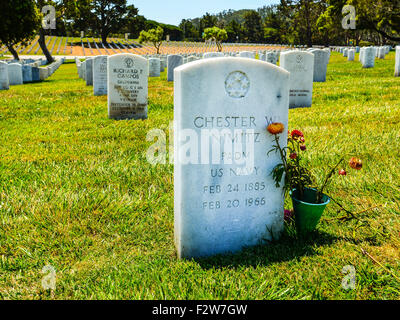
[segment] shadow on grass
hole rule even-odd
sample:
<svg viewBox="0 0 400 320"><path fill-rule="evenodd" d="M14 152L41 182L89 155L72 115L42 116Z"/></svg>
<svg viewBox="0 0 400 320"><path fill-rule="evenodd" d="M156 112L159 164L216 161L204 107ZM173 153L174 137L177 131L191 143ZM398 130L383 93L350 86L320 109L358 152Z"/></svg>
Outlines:
<svg viewBox="0 0 400 320"><path fill-rule="evenodd" d="M276 263L294 260L306 256L318 255L317 249L320 247L328 246L336 242L338 238L330 234L319 231L315 231L306 237L296 238L285 233L283 234L281 239L278 241L271 242L265 245L261 245L244 249L240 252L235 254L219 255L211 257L194 259L195 262L205 269L220 268L234 268L246 266L250 266L254 267L261 266L267 266Z"/></svg>

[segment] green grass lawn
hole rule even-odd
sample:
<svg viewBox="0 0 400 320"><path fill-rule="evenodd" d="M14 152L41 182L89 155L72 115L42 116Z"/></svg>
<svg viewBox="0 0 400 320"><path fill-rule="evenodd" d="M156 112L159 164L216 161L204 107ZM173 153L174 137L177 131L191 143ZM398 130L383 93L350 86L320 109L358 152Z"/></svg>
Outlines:
<svg viewBox="0 0 400 320"><path fill-rule="evenodd" d="M298 239L288 231L280 241L246 250L237 254L190 261L177 261L173 237L173 165L152 167L146 160L146 151L153 142L146 142L146 133L153 128L167 129L173 117L173 83L167 83L165 72L160 79L151 78L149 85L149 121L108 121L106 97L94 97L92 90L79 78L74 64L65 64L49 79L41 83L10 87L9 91L0 92L0 280L0 298L7 299L304 299L398 299L400 295L400 206L400 78L394 78L394 53L385 60L377 60L375 69L362 69L360 62L348 62L341 55L333 53L329 67L327 83L315 83L313 108L290 110L290 128L303 130L307 140L307 159L312 163L317 175L345 154L359 156L365 164L362 171L350 171L346 178L335 177L328 192L355 212L377 207L360 215L365 223L361 225L355 220L344 222L333 219L342 215L334 204L330 204L317 231L304 239ZM57 287L53 294L41 288L42 268L50 264L57 269ZM356 289L347 291L342 288L342 268L350 264L356 268ZM379 264L361 252L361 248L367 251Z"/></svg>

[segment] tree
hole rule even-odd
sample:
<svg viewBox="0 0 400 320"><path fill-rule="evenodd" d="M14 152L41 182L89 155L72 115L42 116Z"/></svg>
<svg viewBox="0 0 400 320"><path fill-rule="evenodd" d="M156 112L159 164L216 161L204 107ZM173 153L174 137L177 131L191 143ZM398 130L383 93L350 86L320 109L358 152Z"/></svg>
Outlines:
<svg viewBox="0 0 400 320"><path fill-rule="evenodd" d="M348 0L346 4L352 5L356 8L357 29L361 28L374 31L381 35L384 38L393 41L400 41L400 2L391 0L370 1L364 0Z"/></svg>
<svg viewBox="0 0 400 320"><path fill-rule="evenodd" d="M228 35L228 41L231 42L236 42L241 39L242 39L243 33L243 29L240 23L239 23L235 20L231 20L225 29Z"/></svg>
<svg viewBox="0 0 400 320"><path fill-rule="evenodd" d="M285 33L284 31L286 27L285 20L281 13L277 7L267 7L271 10L266 10L264 13L265 18L264 23L264 39L268 42L276 43L280 43L287 42L285 37Z"/></svg>
<svg viewBox="0 0 400 320"><path fill-rule="evenodd" d="M113 32L118 32L123 26L127 22L128 14L131 16L138 13L138 10L133 6L127 7L127 0L92 0L91 8L93 24L94 29L101 35L102 42L106 44L108 35Z"/></svg>
<svg viewBox="0 0 400 320"><path fill-rule="evenodd" d="M200 24L199 29L200 34L202 34L206 28L216 27L218 19L215 16L211 15L207 12L200 20Z"/></svg>
<svg viewBox="0 0 400 320"><path fill-rule="evenodd" d="M255 11L251 10L252 11L247 12L244 17L245 20L243 26L245 37L247 41L255 43L260 42L263 40L263 30L261 17L259 13Z"/></svg>
<svg viewBox="0 0 400 320"><path fill-rule="evenodd" d="M153 44L157 51L157 54L160 54L160 48L162 44L163 37L164 31L159 25L156 29L151 29L147 31L143 30L140 34L139 39L139 43L150 42Z"/></svg>
<svg viewBox="0 0 400 320"><path fill-rule="evenodd" d="M21 43L26 45L35 35L40 26L40 15L33 0L8 0L0 2L0 40L8 49L13 55L14 59L19 60L18 54L14 48L15 44Z"/></svg>
<svg viewBox="0 0 400 320"><path fill-rule="evenodd" d="M228 39L228 35L226 31L226 30L218 28L219 27L214 27L210 28L206 28L204 31L203 39L208 40L215 41L219 52L222 52L223 47L222 46L222 42Z"/></svg>
<svg viewBox="0 0 400 320"><path fill-rule="evenodd" d="M190 40L194 40L199 38L199 33L195 27L191 20L189 20L183 19L180 24L179 26L180 28L183 32L183 38L186 39Z"/></svg>

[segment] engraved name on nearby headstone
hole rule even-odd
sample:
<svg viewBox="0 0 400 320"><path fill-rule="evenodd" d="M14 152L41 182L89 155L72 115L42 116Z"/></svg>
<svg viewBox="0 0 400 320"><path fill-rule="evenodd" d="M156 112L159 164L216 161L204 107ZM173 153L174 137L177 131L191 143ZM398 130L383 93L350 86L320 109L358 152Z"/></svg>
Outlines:
<svg viewBox="0 0 400 320"><path fill-rule="evenodd" d="M110 119L147 119L148 91L148 64L147 59L137 55L125 53L123 54L118 54L108 57L108 63L107 67L108 77L108 113Z"/></svg>

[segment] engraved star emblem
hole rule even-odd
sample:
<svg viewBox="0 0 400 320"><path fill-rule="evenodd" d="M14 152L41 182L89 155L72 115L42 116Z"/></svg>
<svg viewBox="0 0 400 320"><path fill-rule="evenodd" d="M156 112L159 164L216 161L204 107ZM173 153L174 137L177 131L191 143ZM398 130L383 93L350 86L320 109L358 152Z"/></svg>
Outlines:
<svg viewBox="0 0 400 320"><path fill-rule="evenodd" d="M225 82L225 88L227 93L230 97L237 98L242 98L246 96L250 87L250 81L245 73L238 71L231 73L227 78Z"/></svg>

